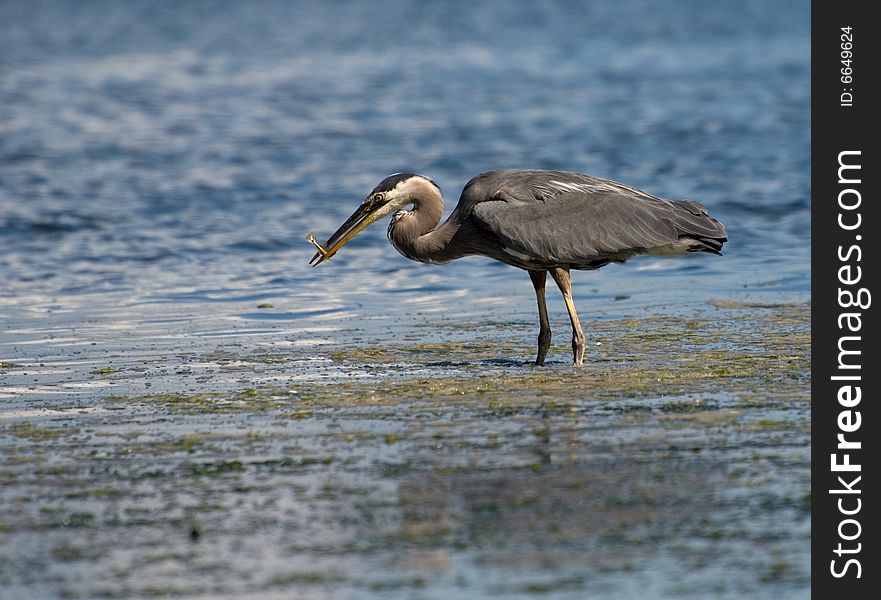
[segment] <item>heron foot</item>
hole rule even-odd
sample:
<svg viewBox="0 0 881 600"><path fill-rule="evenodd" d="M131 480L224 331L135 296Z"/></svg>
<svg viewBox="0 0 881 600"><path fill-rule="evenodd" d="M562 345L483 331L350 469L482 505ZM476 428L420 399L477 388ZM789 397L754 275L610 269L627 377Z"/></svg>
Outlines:
<svg viewBox="0 0 881 600"><path fill-rule="evenodd" d="M575 366L579 366L583 364L585 349L585 337L582 331L579 331L573 335L572 343L573 353L573 363Z"/></svg>
<svg viewBox="0 0 881 600"><path fill-rule="evenodd" d="M535 363L538 367L544 365L545 359L551 344L551 330L548 315L545 296L545 286L547 271L543 270L538 271L530 270L529 273L535 291L539 315L539 319L540 329L538 339L538 350Z"/></svg>
<svg viewBox="0 0 881 600"><path fill-rule="evenodd" d="M538 366L543 366L551 344L552 335L550 329L541 328L538 338L538 351L535 363Z"/></svg>
<svg viewBox="0 0 881 600"><path fill-rule="evenodd" d="M563 295L564 299L571 322L573 335L572 339L573 357L573 362L575 366L583 364L583 360L585 349L585 337L578 317L571 290L571 282L568 267L555 267L549 271Z"/></svg>

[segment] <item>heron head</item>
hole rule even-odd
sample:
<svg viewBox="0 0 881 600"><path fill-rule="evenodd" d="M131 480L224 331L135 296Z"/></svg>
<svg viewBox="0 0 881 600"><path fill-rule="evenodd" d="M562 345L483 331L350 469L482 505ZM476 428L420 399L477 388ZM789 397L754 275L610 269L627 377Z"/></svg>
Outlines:
<svg viewBox="0 0 881 600"><path fill-rule="evenodd" d="M319 249L309 263L315 267L333 256L336 252L359 232L375 221L413 203L417 197L425 194L427 188L432 188L434 192L439 194L439 187L427 177L410 173L398 173L387 177L377 185L355 211L326 242L323 247L316 242L310 239Z"/></svg>

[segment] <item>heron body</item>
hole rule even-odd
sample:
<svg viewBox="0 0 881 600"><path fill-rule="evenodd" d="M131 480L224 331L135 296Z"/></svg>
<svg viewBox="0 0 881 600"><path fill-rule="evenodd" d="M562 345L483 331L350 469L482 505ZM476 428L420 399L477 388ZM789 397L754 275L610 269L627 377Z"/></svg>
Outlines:
<svg viewBox="0 0 881 600"><path fill-rule="evenodd" d="M456 207L442 225L443 199L439 186L425 176L408 173L392 174L377 185L355 212L322 246L310 262L316 266L331 257L350 239L374 220L393 214L387 233L392 246L409 259L438 265L469 255L482 255L528 271L536 293L540 325L536 364L543 364L552 340L545 298L546 275L550 273L564 297L573 330L572 344L575 365L584 362L584 336L571 293L570 270L592 270L642 254L676 256L699 252L719 254L728 236L722 224L708 215L706 207L692 200L668 201L609 179L562 171L509 169L492 171L477 175L465 185Z"/></svg>

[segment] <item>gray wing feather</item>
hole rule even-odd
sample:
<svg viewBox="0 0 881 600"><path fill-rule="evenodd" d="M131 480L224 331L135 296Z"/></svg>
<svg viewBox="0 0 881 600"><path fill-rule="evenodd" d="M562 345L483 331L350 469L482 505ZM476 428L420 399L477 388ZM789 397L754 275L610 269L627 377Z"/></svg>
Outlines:
<svg viewBox="0 0 881 600"><path fill-rule="evenodd" d="M543 171L497 171L479 176L470 182L462 196L470 194L471 213L476 225L489 231L508 249L536 260L565 263L582 263L605 258L625 257L638 252L675 243L682 237L717 239L715 252L727 238L723 226L707 215L706 208L694 201L670 202L613 181L574 173Z"/></svg>

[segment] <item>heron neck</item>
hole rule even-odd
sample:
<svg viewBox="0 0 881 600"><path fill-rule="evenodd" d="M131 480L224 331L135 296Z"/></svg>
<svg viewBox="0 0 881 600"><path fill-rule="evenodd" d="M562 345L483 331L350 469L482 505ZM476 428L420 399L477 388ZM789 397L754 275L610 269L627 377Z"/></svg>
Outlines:
<svg viewBox="0 0 881 600"><path fill-rule="evenodd" d="M449 251L449 243L455 231L449 220L438 228L443 209L443 198L439 197L428 200L415 200L413 210L397 214L389 227L388 236L393 246L405 257L421 262L430 263L444 263L459 257Z"/></svg>

